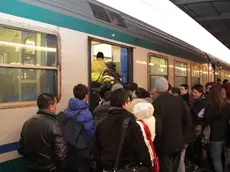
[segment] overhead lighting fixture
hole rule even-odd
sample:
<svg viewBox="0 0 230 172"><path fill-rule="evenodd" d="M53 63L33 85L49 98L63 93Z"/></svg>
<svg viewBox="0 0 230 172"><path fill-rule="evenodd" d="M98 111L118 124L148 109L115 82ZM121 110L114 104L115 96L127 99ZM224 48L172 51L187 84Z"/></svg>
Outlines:
<svg viewBox="0 0 230 172"><path fill-rule="evenodd" d="M27 48L34 49L40 51L52 52L56 52L56 48L50 48L37 46L31 45L22 44L18 43L14 43L10 42L0 41L0 45L5 45L14 47L23 48Z"/></svg>

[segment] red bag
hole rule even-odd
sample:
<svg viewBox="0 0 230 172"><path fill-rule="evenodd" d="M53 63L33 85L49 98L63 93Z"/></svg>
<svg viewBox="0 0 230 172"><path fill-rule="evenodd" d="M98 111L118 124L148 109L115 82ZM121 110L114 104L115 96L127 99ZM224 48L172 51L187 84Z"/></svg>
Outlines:
<svg viewBox="0 0 230 172"><path fill-rule="evenodd" d="M153 144L152 139L151 133L148 126L143 122L145 121L140 120L140 121L144 127L145 132L148 140L151 146L153 153L154 157L153 162L153 172L159 172L160 170L160 168L159 159L156 155L155 149Z"/></svg>

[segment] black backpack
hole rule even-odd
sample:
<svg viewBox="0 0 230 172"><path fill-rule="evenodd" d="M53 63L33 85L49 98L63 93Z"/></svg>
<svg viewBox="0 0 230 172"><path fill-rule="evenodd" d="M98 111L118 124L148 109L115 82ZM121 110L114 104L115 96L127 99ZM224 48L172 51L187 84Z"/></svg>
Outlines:
<svg viewBox="0 0 230 172"><path fill-rule="evenodd" d="M122 84L122 79L120 75L120 74L115 71L111 70L105 70L103 75L106 73L114 78L114 84L118 83L121 84Z"/></svg>
<svg viewBox="0 0 230 172"><path fill-rule="evenodd" d="M74 149L77 154L86 158L89 158L90 156L91 150L94 144L94 136L92 136L86 133L82 124L76 122L75 120L78 116L82 110L80 110L73 116L75 117L66 117L65 113L62 110L57 116L58 120L60 121L63 126L64 135L70 148Z"/></svg>

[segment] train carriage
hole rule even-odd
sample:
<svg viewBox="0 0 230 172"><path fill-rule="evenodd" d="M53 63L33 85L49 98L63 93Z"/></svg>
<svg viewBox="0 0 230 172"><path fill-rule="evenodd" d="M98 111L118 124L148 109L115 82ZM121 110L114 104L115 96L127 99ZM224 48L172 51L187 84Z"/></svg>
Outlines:
<svg viewBox="0 0 230 172"><path fill-rule="evenodd" d="M218 61L213 57L190 45L141 21L95 1L80 0L76 1L48 0L25 0L21 1L15 0L2 0L0 7L0 77L1 81L0 98L0 129L1 133L0 142L0 172L26 171L25 162L18 154L16 150L18 145L18 141L23 123L37 111L36 103L36 99L39 94L43 92L49 92L57 96L58 100L58 104L57 111L64 109L67 105L69 98L73 96L72 91L74 85L81 83L91 86L91 62L99 51L103 52L105 56L105 60L112 61L117 64L117 70L121 75L124 82L128 83L133 81L150 91L154 86L155 77L162 76L167 78L172 85L178 86L185 83L192 85L199 83L204 84L209 81L214 81L218 78L230 78L230 69L228 64Z"/></svg>

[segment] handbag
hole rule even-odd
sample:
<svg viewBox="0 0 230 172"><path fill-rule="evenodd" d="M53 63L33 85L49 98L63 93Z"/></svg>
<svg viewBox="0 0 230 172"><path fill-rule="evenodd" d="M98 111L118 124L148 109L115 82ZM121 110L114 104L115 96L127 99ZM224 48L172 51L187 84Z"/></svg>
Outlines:
<svg viewBox="0 0 230 172"><path fill-rule="evenodd" d="M145 124L143 120L140 120L140 121L144 127L145 132L148 140L150 144L154 157L153 162L153 170L151 171L155 172L159 172L160 170L159 158L156 156L156 154L152 139L151 133L148 126Z"/></svg>
<svg viewBox="0 0 230 172"><path fill-rule="evenodd" d="M123 168L125 169L118 169L120 158L121 152L122 150L125 137L129 123L130 119L128 116L127 118L125 118L123 122L121 135L118 147L118 151L117 153L115 162L113 172L149 172L149 168L146 167L141 165L132 164L128 164L128 165Z"/></svg>

